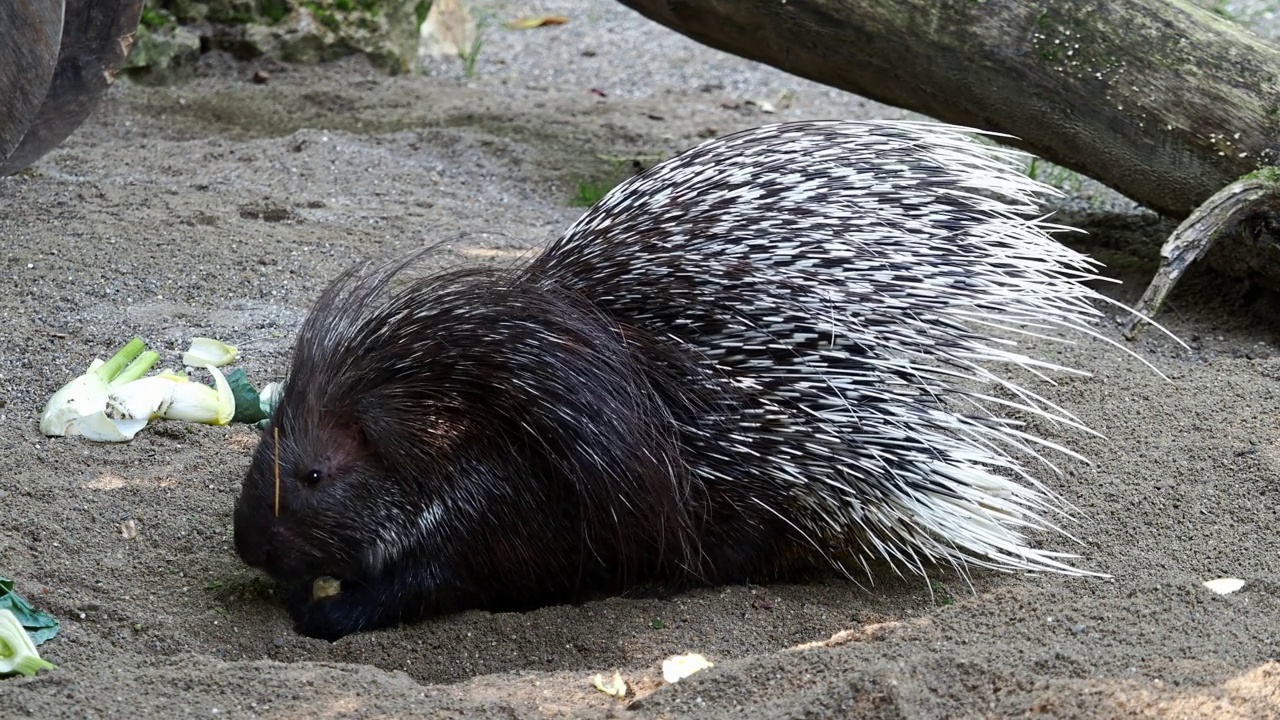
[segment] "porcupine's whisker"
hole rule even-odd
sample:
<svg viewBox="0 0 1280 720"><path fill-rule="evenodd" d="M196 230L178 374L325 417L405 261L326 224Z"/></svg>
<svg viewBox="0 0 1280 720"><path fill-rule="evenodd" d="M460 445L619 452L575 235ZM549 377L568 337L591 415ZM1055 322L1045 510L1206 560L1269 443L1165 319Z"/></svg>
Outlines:
<svg viewBox="0 0 1280 720"><path fill-rule="evenodd" d="M279 428L276 424L273 428L273 438L274 460L273 466L274 474L274 515L279 518L280 498L280 474L279 451Z"/></svg>

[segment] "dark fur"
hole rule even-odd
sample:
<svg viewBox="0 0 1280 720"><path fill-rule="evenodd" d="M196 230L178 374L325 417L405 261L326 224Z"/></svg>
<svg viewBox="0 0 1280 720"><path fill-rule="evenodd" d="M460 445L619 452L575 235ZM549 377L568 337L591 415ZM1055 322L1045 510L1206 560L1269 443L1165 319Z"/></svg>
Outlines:
<svg viewBox="0 0 1280 720"><path fill-rule="evenodd" d="M708 487L692 481L682 454L722 435L741 402L709 379L706 364L593 309L592 304L539 281L531 271L467 270L415 281L404 288L390 289L403 264L343 276L323 295L300 332L286 386L271 423L280 430L280 516L273 515L275 443L267 431L254 457L235 511L235 547L244 560L282 582L300 633L329 638L468 608L520 609L643 585L671 588L702 581L762 580L796 567L800 557L777 518L750 503L741 487ZM404 552L382 565L371 552L380 538L406 538ZM313 602L310 583L319 575L341 579L341 594ZM444 508L431 532L414 536L417 519L437 502Z"/></svg>

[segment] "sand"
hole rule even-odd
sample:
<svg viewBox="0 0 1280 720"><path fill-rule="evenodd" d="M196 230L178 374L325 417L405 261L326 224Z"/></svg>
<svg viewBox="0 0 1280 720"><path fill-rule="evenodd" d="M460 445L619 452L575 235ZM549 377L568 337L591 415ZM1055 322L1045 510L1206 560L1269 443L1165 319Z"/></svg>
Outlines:
<svg viewBox="0 0 1280 720"><path fill-rule="evenodd" d="M579 180L607 180L613 170L597 155L670 155L707 137L776 120L824 117L900 117L903 113L702 48L610 3L568 2L499 6L498 19L546 10L568 14L569 25L522 32L494 30L471 79L447 63L425 76L383 78L357 58L317 68L245 65L206 55L195 81L160 89L121 81L82 130L25 174L0 181L0 316L0 575L16 579L19 593L63 622L60 635L40 648L59 670L0 682L0 711L7 717L70 718L163 717L358 718L429 717L580 718L1280 717L1280 356L1276 301L1209 273L1195 273L1161 318L1188 348L1150 331L1124 351L1097 340L1070 346L1032 345L1033 351L1094 373L1033 386L1104 436L1045 426L1033 428L1080 451L1092 464L1066 460L1047 483L1077 508L1069 529L1081 542L1042 536L1042 546L1082 553L1082 565L1107 579L935 573L930 581L879 577L870 589L836 580L811 584L709 588L662 599L616 598L513 614L466 613L329 643L297 636L266 579L240 562L232 550L231 509L257 437L252 428L157 424L126 445L41 437L36 416L51 391L134 334L145 338L172 367L192 336L215 336L241 347L241 365L259 384L281 377L298 322L326 281L358 261L444 242L430 262L509 262L546 242L582 212L570 203ZM1126 282L1106 292L1127 303L1139 295L1168 224L1086 183L1074 189L1066 219L1094 233L1076 240ZM702 652L716 667L670 687L660 682L662 659L683 652ZM617 669L639 694L619 702L593 689L591 677ZM1218 576L1244 579L1241 591L1220 597L1200 584ZM250 82L256 68L270 74L266 85ZM1098 331L1118 340L1109 321Z"/></svg>

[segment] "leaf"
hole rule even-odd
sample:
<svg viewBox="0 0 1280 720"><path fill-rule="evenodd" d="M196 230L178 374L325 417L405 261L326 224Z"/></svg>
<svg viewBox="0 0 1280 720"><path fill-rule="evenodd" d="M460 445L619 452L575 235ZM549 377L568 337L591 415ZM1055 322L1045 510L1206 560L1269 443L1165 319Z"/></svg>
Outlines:
<svg viewBox="0 0 1280 720"><path fill-rule="evenodd" d="M662 666L663 676L665 681L673 684L702 670L714 667L712 663L699 653L690 653L683 655L670 657L663 661Z"/></svg>
<svg viewBox="0 0 1280 720"><path fill-rule="evenodd" d="M259 393L248 381L245 371L241 368L235 368L226 374L225 379L230 387L235 400L235 411L232 421L239 423L255 423L267 417L259 398Z"/></svg>
<svg viewBox="0 0 1280 720"><path fill-rule="evenodd" d="M57 635L59 623L56 619L44 612L35 610L20 596L13 591L14 581L7 578L0 577L0 609L9 609L27 631L35 645L39 645Z"/></svg>
<svg viewBox="0 0 1280 720"><path fill-rule="evenodd" d="M529 29L546 26L554 26L567 24L568 18L564 16L548 15L550 16L542 16L520 17L506 22L507 28L520 30Z"/></svg>

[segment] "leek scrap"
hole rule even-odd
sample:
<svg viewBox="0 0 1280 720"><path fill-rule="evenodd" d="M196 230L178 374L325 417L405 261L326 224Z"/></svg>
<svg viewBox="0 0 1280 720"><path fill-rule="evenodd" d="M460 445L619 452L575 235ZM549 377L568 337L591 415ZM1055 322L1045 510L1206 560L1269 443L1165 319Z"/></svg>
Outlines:
<svg viewBox="0 0 1280 720"><path fill-rule="evenodd" d="M236 347L224 343L215 339L204 337L197 337L192 339L190 347L183 355L183 364L190 367L222 367L229 364L235 360L238 351Z"/></svg>
<svg viewBox="0 0 1280 720"><path fill-rule="evenodd" d="M40 431L47 436L79 435L80 420L103 410L113 388L140 378L158 358L158 353L145 352L145 345L140 338L135 337L127 343L107 361L95 360L85 373L68 382L49 399L41 415Z"/></svg>
<svg viewBox="0 0 1280 720"><path fill-rule="evenodd" d="M40 670L57 668L54 664L40 658L35 646L27 632L11 610L0 608L0 676L19 674L26 676L34 675Z"/></svg>

